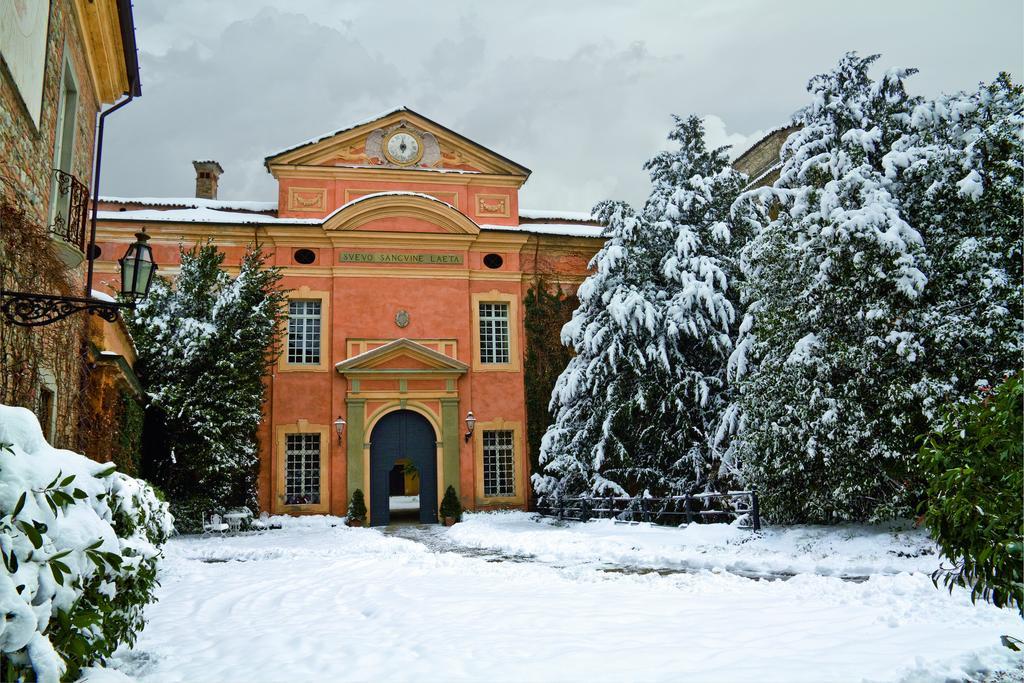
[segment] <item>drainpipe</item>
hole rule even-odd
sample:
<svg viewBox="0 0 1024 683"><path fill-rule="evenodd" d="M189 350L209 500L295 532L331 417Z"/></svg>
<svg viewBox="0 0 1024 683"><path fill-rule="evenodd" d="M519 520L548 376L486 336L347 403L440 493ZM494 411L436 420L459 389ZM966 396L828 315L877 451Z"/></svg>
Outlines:
<svg viewBox="0 0 1024 683"><path fill-rule="evenodd" d="M101 113L99 118L93 176L93 191L90 236L86 247L87 251L88 267L84 296L91 299L94 268L94 260L93 247L95 243L100 182L101 162L102 158L105 117L129 103L135 98L136 85L134 79L128 90L128 97Z"/></svg>

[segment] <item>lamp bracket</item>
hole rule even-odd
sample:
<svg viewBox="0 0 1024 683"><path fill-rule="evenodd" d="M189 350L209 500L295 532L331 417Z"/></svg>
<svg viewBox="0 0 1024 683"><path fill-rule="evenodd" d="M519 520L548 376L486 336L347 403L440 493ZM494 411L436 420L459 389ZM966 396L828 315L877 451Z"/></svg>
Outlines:
<svg viewBox="0 0 1024 683"><path fill-rule="evenodd" d="M0 290L0 310L10 323L24 327L32 327L45 325L56 322L79 312L86 312L97 316L110 323L116 322L120 310L124 308L134 308L134 303L118 303L83 297L66 297L50 295Z"/></svg>

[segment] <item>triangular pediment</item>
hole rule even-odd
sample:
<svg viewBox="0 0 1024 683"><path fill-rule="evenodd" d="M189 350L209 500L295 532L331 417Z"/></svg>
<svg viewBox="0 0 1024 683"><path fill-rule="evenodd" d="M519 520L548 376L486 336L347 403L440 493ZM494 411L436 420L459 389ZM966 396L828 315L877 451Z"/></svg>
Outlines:
<svg viewBox="0 0 1024 683"><path fill-rule="evenodd" d="M401 338L355 356L336 364L337 371L342 374L359 373L380 373L384 374L419 373L464 374L468 369L468 365L428 347L406 338Z"/></svg>
<svg viewBox="0 0 1024 683"><path fill-rule="evenodd" d="M401 107L348 127L312 139L277 152L267 157L264 163L271 172L283 167L357 168L367 170L380 169L428 173L454 173L514 176L526 180L531 170L405 107ZM416 140L416 154L405 163L398 162L387 150L388 142L394 134L405 131L411 134Z"/></svg>

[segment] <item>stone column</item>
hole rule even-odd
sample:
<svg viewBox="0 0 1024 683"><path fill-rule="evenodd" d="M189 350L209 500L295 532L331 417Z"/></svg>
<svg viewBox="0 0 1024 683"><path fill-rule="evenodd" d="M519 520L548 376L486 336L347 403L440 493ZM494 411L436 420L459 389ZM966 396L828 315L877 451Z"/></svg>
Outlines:
<svg viewBox="0 0 1024 683"><path fill-rule="evenodd" d="M363 455L365 439L365 399L346 399L347 425L346 424L347 436L346 458L347 478L347 491L346 512L347 514L347 505L356 489L361 489L363 485ZM369 492L364 490L364 497L368 496Z"/></svg>
<svg viewBox="0 0 1024 683"><path fill-rule="evenodd" d="M442 492L450 485L454 487L456 493L460 494L460 445L459 441L462 436L459 422L458 399L454 398L440 398L442 413L442 450L443 468L442 477L443 481Z"/></svg>

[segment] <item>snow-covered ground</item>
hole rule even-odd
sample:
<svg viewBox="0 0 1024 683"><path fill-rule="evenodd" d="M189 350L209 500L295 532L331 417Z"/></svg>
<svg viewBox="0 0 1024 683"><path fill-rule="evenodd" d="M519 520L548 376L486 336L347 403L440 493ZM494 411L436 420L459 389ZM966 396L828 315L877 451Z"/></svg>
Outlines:
<svg viewBox="0 0 1024 683"><path fill-rule="evenodd" d="M515 680L774 681L958 681L993 670L1019 672L1020 659L999 645L1000 634L1024 635L1017 612L971 604L965 592L938 591L921 569L936 556L891 559L889 550L918 552L927 542L912 532L884 541L865 531L770 533L744 543L724 527L687 531L591 524L563 528L533 521L525 514L470 515L453 529L404 527L385 534L376 529L349 529L333 518L284 519L284 529L247 536L173 539L167 546L158 603L148 608L149 623L133 651L121 649L113 665L139 681ZM787 580L755 580L724 571L620 573L594 563L594 559L653 562L659 553L675 562L686 559L676 547L696 543L711 552L726 551L736 563L746 550L767 562L760 566L801 572ZM820 567L831 573L871 573L867 580L853 581L809 572ZM492 554L462 545L470 541L502 551ZM523 557L525 553L548 553L560 561ZM436 540L463 552L443 552ZM108 680L109 673L93 672L95 681Z"/></svg>
<svg viewBox="0 0 1024 683"><path fill-rule="evenodd" d="M390 496L389 501L389 509L392 511L404 511L419 510L420 505L419 496L415 495L416 496Z"/></svg>
<svg viewBox="0 0 1024 683"><path fill-rule="evenodd" d="M597 519L585 524L560 522L529 513L511 511L485 514L466 514L465 521L449 530L448 539L460 545L534 556L542 562L577 562L674 569L703 569L765 575L810 573L828 576L854 577L905 572L932 572L941 565L938 548L923 529L914 529L910 523L894 523L883 526L854 525L827 527L804 526L766 528L757 534L730 524L695 524L681 529L643 524L632 525Z"/></svg>

